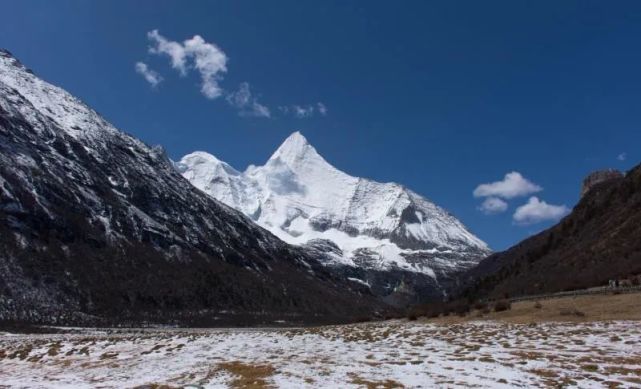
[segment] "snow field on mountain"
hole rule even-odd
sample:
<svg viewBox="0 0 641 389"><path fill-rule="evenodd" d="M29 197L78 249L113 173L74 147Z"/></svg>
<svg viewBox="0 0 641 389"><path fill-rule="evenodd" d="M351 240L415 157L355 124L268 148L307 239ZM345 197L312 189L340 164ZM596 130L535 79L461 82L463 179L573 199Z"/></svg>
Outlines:
<svg viewBox="0 0 641 389"><path fill-rule="evenodd" d="M418 254L438 260L438 253L447 254L453 268L457 268L459 260L450 254L460 254L461 264L469 264L489 253L487 246L464 227L458 220L436 205L398 184L377 182L348 175L329 164L298 131L287 138L263 166L251 166L243 173L205 152L195 152L184 157L175 165L185 178L202 191L232 207L242 211L257 223L288 243L302 245L313 239L329 239L342 250L342 255L335 253L329 256L335 264L358 266L354 261L355 257L364 255L363 248L369 258L367 266L381 270L397 268L427 274L435 278L434 269L424 261L408 261L405 256Z"/></svg>
<svg viewBox="0 0 641 389"><path fill-rule="evenodd" d="M119 330L115 331L85 330L72 335L0 335L0 378L3 385L37 388L46 387L134 387L142 385L167 385L171 387L195 385L207 388L224 388L242 386L292 388L358 388L371 386L419 388L476 386L490 388L547 386L561 384L571 387L592 388L608 386L641 387L641 327L634 321L521 325L492 322L469 322L445 327L427 323L393 321L388 322L300 329L216 329Z"/></svg>

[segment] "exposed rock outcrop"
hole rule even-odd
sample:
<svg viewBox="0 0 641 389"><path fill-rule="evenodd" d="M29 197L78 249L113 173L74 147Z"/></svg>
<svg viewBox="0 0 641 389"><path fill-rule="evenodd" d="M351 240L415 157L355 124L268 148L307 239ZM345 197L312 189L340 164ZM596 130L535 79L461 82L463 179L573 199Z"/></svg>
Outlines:
<svg viewBox="0 0 641 389"><path fill-rule="evenodd" d="M591 189L597 185L609 181L625 177L623 173L615 169L606 169L602 170L596 171L588 175L583 181L581 191L581 198Z"/></svg>

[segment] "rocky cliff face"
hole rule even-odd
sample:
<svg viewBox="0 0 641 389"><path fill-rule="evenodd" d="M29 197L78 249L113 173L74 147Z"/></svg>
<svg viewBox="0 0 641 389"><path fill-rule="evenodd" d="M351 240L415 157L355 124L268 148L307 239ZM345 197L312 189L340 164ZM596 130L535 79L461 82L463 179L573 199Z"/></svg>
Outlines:
<svg viewBox="0 0 641 389"><path fill-rule="evenodd" d="M581 193L581 198L592 188L604 182L610 181L622 178L624 175L620 171L613 169L609 169L605 170L600 170L592 173L587 176L584 180L582 184Z"/></svg>
<svg viewBox="0 0 641 389"><path fill-rule="evenodd" d="M295 132L280 146L263 166L252 166L242 173L206 152L197 152L184 156L175 166L193 185L212 197L244 213L258 224L288 243L302 246L322 257L327 266L371 288L377 294L394 301L443 297L445 287L455 273L468 269L490 253L487 245L467 230L462 223L443 209L414 192L396 183L380 183L346 174L329 164L300 132Z"/></svg>
<svg viewBox="0 0 641 389"><path fill-rule="evenodd" d="M290 323L343 321L355 316L370 315L381 307L362 286L332 275L314 258L300 249L284 243L239 212L205 195L179 175L163 152L121 132L76 98L37 77L6 51L0 51L0 270L0 320L24 320L32 322L92 324L140 322L144 321L215 325L270 323L280 319Z"/></svg>

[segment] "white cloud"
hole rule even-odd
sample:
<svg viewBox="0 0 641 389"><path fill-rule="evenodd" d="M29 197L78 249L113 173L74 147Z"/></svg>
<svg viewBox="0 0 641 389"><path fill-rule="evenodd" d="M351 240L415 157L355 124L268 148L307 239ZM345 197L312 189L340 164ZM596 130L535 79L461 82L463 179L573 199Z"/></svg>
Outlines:
<svg viewBox="0 0 641 389"><path fill-rule="evenodd" d="M570 212L569 208L564 205L550 205L534 196L529 199L527 203L517 208L513 216L513 220L518 224L524 225L528 225L550 220L558 220Z"/></svg>
<svg viewBox="0 0 641 389"><path fill-rule="evenodd" d="M245 107L246 105L250 103L251 97L250 85L246 82L244 82L239 85L238 91L230 92L226 97L226 99L230 105L239 108Z"/></svg>
<svg viewBox="0 0 641 389"><path fill-rule="evenodd" d="M623 152L621 153L617 156L617 159L620 161L625 161L627 157L627 153Z"/></svg>
<svg viewBox="0 0 641 389"><path fill-rule="evenodd" d="M501 213L506 211L508 207L508 203L499 198L495 197L487 197L483 202L479 208L480 211L488 215Z"/></svg>
<svg viewBox="0 0 641 389"><path fill-rule="evenodd" d="M190 39L186 40L182 43L168 40L159 34L158 30L152 30L147 35L152 44L149 49L150 53L159 55L164 54L170 57L171 61L172 67L179 71L181 75L186 75L188 71L188 60L191 59L193 63L193 67L199 72L202 80L201 87L201 91L206 98L213 99L219 97L222 93L222 89L218 83L223 78L222 74L227 72L226 64L228 59L225 53L213 43L206 42L201 36L196 35Z"/></svg>
<svg viewBox="0 0 641 389"><path fill-rule="evenodd" d="M311 117L313 114L315 109L313 106L301 107L303 106L294 105L292 108L295 116L298 118L304 118Z"/></svg>
<svg viewBox="0 0 641 389"><path fill-rule="evenodd" d="M270 117L271 113L268 107L259 103L256 98L252 96L249 84L247 82L243 82L236 91L227 94L226 99L229 104L239 110L238 112L240 116L266 117Z"/></svg>
<svg viewBox="0 0 641 389"><path fill-rule="evenodd" d="M257 102L255 100L252 104L252 109L248 112L249 116L263 117L267 117L267 118L271 117L271 113L268 107L267 107ZM243 112L240 112L241 116L243 115Z"/></svg>
<svg viewBox="0 0 641 389"><path fill-rule="evenodd" d="M327 116L328 110L325 104L321 102L315 104L305 105L300 105L280 106L279 109L282 113L286 115L291 114L296 117L301 119L305 118L309 118L317 114L323 116Z"/></svg>
<svg viewBox="0 0 641 389"><path fill-rule="evenodd" d="M201 77L201 94L210 99L215 99L223 95L229 104L238 109L239 116L266 117L271 117L271 112L268 107L258 102L257 98L252 95L248 82L241 83L237 91L226 93L219 84L227 70L228 57L215 43L207 42L199 35L195 35L191 38L181 42L169 40L155 29L146 33L150 43L148 51L152 54L168 56L172 67L179 72L181 76L187 75L191 69L198 71ZM284 115L290 114L298 118L307 118L317 115L326 116L328 112L327 106L321 102L308 105L294 105L278 107ZM148 68L146 64L141 62L136 65L136 71L144 76L147 81L154 86L162 81L162 77L156 72Z"/></svg>
<svg viewBox="0 0 641 389"><path fill-rule="evenodd" d="M475 197L499 197L507 199L523 196L538 192L542 190L540 186L533 183L525 178L518 172L511 172L506 174L503 180L479 185L474 191L473 193Z"/></svg>
<svg viewBox="0 0 641 389"><path fill-rule="evenodd" d="M149 52L155 54L167 54L171 59L172 67L178 70L183 75L185 75L187 71L186 66L186 57L187 55L185 49L182 44L173 41L169 41L159 34L158 30L155 30L148 32L147 37L154 45L149 48Z"/></svg>
<svg viewBox="0 0 641 389"><path fill-rule="evenodd" d="M137 73L141 74L144 78L152 87L156 87L163 79L161 75L148 67L148 65L142 62L137 62L135 65L135 69Z"/></svg>
<svg viewBox="0 0 641 389"><path fill-rule="evenodd" d="M318 112L323 116L326 116L328 111L327 107L322 102L318 102L317 105Z"/></svg>

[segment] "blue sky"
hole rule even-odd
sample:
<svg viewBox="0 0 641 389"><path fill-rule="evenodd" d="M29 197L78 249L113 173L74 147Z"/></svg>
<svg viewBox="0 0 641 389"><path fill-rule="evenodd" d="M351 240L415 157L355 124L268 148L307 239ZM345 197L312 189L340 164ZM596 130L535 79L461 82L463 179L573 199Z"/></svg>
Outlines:
<svg viewBox="0 0 641 389"><path fill-rule="evenodd" d="M641 160L641 1L492 1L393 2L297 1L191 1L12 1L0 0L3 17L0 26L0 47L7 48L42 77L80 97L118 127L151 144L163 144L174 160L193 150L206 150L239 169L263 162L293 130L300 130L330 163L353 175L401 183L448 209L494 249L503 249L554 223L553 219L564 212L563 205L571 208L578 201L581 179L592 170L608 167L628 169ZM209 48L212 43L224 56L224 73L219 62L207 67L217 98L209 98L201 92L202 78L193 64L198 48ZM184 77L166 54L149 52L159 42L147 36L152 31L185 49L185 40L201 44L186 50ZM164 79L153 88L134 67L140 61ZM480 184L501 181L509 172L519 172L503 183L473 193ZM496 214L488 215L478 209L487 197ZM252 98L236 94L243 83L247 83ZM299 119L296 109L314 108L313 114ZM256 107L269 109L270 117L256 117ZM229 95L242 97L231 105ZM318 102L327 108L323 115ZM191 40L196 34L203 42Z"/></svg>

